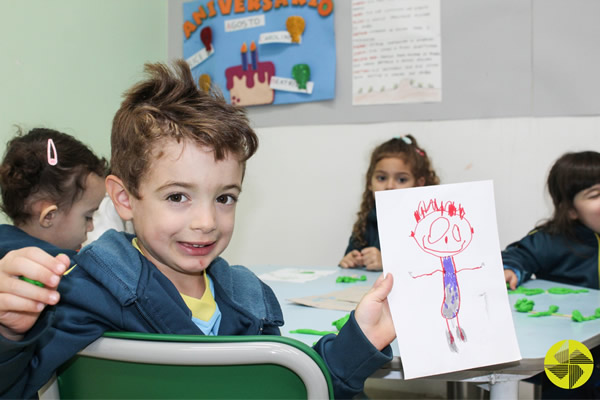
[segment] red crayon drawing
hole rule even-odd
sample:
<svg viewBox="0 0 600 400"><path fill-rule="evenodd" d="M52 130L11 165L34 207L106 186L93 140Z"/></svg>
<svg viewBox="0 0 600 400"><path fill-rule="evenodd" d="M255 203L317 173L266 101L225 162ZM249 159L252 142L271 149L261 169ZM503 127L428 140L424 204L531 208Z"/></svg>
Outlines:
<svg viewBox="0 0 600 400"><path fill-rule="evenodd" d="M420 249L439 258L441 265L441 269L437 269L429 273L415 276L411 275L414 279L426 276L431 276L439 271L443 274L444 296L441 308L441 313L446 322L447 330L446 335L450 349L455 352L459 352L452 331L455 330L458 338L463 342L467 341L465 331L460 325L458 316L460 308L460 290L457 279L457 273L461 271L479 269L483 266L471 268L456 269L454 257L467 248L473 239L474 230L465 216L465 212L462 206L450 201L437 203L433 198L427 205L421 201L414 213L416 225L410 236L414 239Z"/></svg>

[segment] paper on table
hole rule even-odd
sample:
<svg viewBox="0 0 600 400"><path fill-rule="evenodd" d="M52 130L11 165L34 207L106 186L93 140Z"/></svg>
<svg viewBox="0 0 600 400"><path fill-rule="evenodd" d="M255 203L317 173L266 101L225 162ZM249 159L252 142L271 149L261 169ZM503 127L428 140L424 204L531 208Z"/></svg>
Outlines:
<svg viewBox="0 0 600 400"><path fill-rule="evenodd" d="M370 288L370 286L361 285L357 285L342 290L330 292L320 295L309 296L289 299L289 301L308 306L318 308L346 311L350 312L355 309L360 300Z"/></svg>
<svg viewBox="0 0 600 400"><path fill-rule="evenodd" d="M324 276L332 275L337 272L337 269L326 270L318 269L319 270L312 269L284 268L271 272L262 274L258 276L261 280L268 281L275 281L296 282L300 283L312 281Z"/></svg>
<svg viewBox="0 0 600 400"><path fill-rule="evenodd" d="M423 187L376 192L377 216L384 272L394 274L394 286L388 298L397 334L405 377L413 378L515 361L521 358L506 289L500 252L492 181ZM436 355L434 360L426 355Z"/></svg>

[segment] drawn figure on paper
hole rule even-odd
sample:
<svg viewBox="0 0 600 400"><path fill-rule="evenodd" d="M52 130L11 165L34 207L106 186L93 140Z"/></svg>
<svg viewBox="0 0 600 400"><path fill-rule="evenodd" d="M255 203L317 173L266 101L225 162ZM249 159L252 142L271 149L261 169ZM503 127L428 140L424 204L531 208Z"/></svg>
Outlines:
<svg viewBox="0 0 600 400"><path fill-rule="evenodd" d="M466 342L466 335L464 329L460 325L458 316L460 308L460 290L457 278L457 273L464 270L480 269L481 267L457 269L455 263L454 256L460 253L468 247L472 240L474 231L469 222L465 217L465 212L462 206L450 201L439 203L433 199L427 204L421 201L414 215L417 223L411 235L421 250L440 258L441 268L429 273L416 276L411 275L414 279L426 276L431 276L437 272L441 272L443 276L444 295L440 313L445 318L447 327L446 335L450 349L456 352L458 351L453 331L461 341Z"/></svg>

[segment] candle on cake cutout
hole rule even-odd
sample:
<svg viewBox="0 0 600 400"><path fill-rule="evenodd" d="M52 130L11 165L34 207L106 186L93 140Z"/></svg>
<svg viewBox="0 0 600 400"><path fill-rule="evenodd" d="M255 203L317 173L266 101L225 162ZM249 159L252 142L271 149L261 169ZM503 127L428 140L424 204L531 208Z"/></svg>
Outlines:
<svg viewBox="0 0 600 400"><path fill-rule="evenodd" d="M242 68L245 72L248 68L247 53L247 47L245 42L244 42L241 48L242 67Z"/></svg>
<svg viewBox="0 0 600 400"><path fill-rule="evenodd" d="M275 76L275 64L270 61L259 62L256 43L251 41L249 45L252 49L248 49L248 42L246 42L242 48L242 55L246 54L242 59L242 65L234 65L225 69L226 87L229 92L230 102L235 105L242 106L265 104L272 104L274 101L275 91L270 86L270 79Z"/></svg>
<svg viewBox="0 0 600 400"><path fill-rule="evenodd" d="M250 46L251 56L252 69L256 71L257 69L258 71L257 62L257 56L256 45L254 41L252 41Z"/></svg>

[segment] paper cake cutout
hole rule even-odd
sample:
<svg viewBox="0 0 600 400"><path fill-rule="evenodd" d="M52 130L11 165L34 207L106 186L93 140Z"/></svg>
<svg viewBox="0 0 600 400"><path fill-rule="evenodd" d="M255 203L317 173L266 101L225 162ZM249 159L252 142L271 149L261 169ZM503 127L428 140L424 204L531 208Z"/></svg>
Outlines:
<svg viewBox="0 0 600 400"><path fill-rule="evenodd" d="M246 43L241 47L242 64L225 69L227 84L227 88L230 93L230 103L234 105L245 106L252 105L269 104L273 103L275 94L274 90L270 86L270 78L275 75L275 65L271 62L258 62L258 53L256 45L252 42L250 48L251 58L251 62L248 64Z"/></svg>

